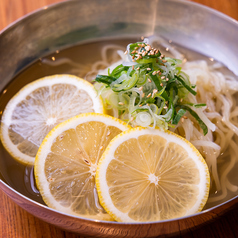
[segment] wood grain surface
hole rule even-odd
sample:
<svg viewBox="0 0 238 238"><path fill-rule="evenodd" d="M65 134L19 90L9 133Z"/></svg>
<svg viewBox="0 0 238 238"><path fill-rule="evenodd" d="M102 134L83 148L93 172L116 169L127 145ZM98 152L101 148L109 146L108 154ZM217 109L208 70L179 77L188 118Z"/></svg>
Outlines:
<svg viewBox="0 0 238 238"><path fill-rule="evenodd" d="M68 232L63 231L36 218L28 213L13 202L0 190L0 238L68 238L83 238L83 236L79 236ZM233 238L238 237L238 206L211 223L205 225L188 231L186 234L182 234L176 237L187 238L191 237L196 238L213 238L222 237ZM60 0L0 0L0 31L8 25L26 14L50 4L58 2ZM194 1L215 9L237 20L238 20L238 0L194 0Z"/></svg>

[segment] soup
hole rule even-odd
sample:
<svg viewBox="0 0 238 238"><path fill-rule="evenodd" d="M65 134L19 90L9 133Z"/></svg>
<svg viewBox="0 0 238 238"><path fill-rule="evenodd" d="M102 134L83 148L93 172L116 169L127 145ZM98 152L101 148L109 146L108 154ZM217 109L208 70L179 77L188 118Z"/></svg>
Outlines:
<svg viewBox="0 0 238 238"><path fill-rule="evenodd" d="M2 91L0 98L0 109L1 115L7 103L18 91L21 88L28 83L44 76L56 74L73 74L91 81L95 78L99 70L106 68L121 58L117 55L117 50L125 50L127 43L134 42L139 39L127 39L125 40L116 40L104 41L75 46L61 51L56 51L55 53L40 59L27 68L14 78L10 84ZM35 185L33 167L23 165L14 160L3 147L1 143L1 158L0 162L1 172L1 178L13 188L24 195L40 203L44 203ZM234 155L230 155L229 146L224 146L226 148L218 158L218 176L221 183L221 189L217 190L217 185L213 182L210 193L210 197L205 209L221 203L237 195L238 176L235 172L238 167L237 161ZM225 68L215 62L212 58L208 58L197 53L174 45L172 42L161 41L159 48L165 54L181 54L184 61L204 60L209 66L214 67L219 66L219 71L230 76L236 77ZM232 134L229 139L235 142L237 141L237 136ZM205 150L200 152L205 155Z"/></svg>

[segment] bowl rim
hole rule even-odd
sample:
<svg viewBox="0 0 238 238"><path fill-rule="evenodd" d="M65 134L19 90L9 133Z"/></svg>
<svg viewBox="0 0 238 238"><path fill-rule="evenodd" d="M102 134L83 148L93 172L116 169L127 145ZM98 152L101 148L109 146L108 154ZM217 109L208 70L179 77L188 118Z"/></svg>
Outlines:
<svg viewBox="0 0 238 238"><path fill-rule="evenodd" d="M0 179L0 190L1 188L1 184L11 191L12 192L17 195L31 203L32 203L37 206L50 211L54 213L58 213L62 215L67 216L72 218L86 221L91 222L98 222L106 224L111 224L119 226L122 225L134 225L153 224L158 224L170 222L177 221L190 218L204 214L208 213L220 207L229 203L232 203L235 199L237 204L238 200L238 195L224 202L223 203L202 211L189 215L181 217L170 219L157 221L147 222L124 222L108 221L93 219L80 216L74 215L59 211L55 209L51 208L46 205L40 203L22 194L14 189L9 185ZM9 196L8 193L7 196Z"/></svg>
<svg viewBox="0 0 238 238"><path fill-rule="evenodd" d="M69 2L76 2L79 0L62 0L62 1L50 4L37 9L30 12L20 17L9 24L1 30L0 31L0 36L4 33L9 30L17 24L22 21L26 18L31 17L31 16L46 10L48 10L62 4L66 4ZM185 5L193 5L212 13L228 21L233 24L233 23L237 25L238 27L238 20L235 19L217 10L210 7L204 5L200 3L195 2L186 0L164 0L162 1L174 2L178 2Z"/></svg>
<svg viewBox="0 0 238 238"><path fill-rule="evenodd" d="M55 212L60 214L66 216L76 219L92 222L98 222L106 224L111 224L119 226L122 225L132 225L155 224L161 224L161 223L177 221L198 216L202 214L208 213L216 209L233 202L235 199L237 204L238 200L238 194L235 196L222 203L207 209L194 214L177 218L165 220L149 222L137 222L133 223L123 222L108 221L98 220L93 219L74 215L65 213L49 207L34 200L24 195L13 188L5 182L0 178L0 188L2 191L1 186L5 187L12 192L31 203L35 204L37 206L55 213ZM47 10L57 7L60 5L68 4L70 2L76 2L79 0L64 0L59 2L50 4L30 12L24 15L11 23L5 27L0 31L0 36L19 24L25 19ZM185 0L162 0L168 2L178 2L185 5L190 5L198 7L219 17L233 24L238 28L238 20L232 18L224 13L220 12L217 10L199 3ZM8 198L10 196L7 194Z"/></svg>

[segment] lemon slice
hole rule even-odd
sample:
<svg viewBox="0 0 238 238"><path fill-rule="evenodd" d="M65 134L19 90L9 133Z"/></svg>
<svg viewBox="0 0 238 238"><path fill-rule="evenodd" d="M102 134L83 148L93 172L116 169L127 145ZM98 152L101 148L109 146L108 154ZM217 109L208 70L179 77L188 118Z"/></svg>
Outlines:
<svg viewBox="0 0 238 238"><path fill-rule="evenodd" d="M104 113L103 103L100 97L98 97L93 85L86 81L75 76L69 75L53 75L34 81L23 88L10 100L5 109L2 117L1 128L1 139L4 146L15 159L26 164L33 164L37 150L46 135L55 125L81 113L90 112Z"/></svg>
<svg viewBox="0 0 238 238"><path fill-rule="evenodd" d="M100 203L104 208L116 221L123 222L148 222L176 218L192 214L201 210L205 204L208 197L210 181L208 169L204 160L195 147L186 140L173 133L156 129L154 130L139 127L121 133L112 140L103 154L99 162L96 174L96 184L99 196Z"/></svg>
<svg viewBox="0 0 238 238"><path fill-rule="evenodd" d="M93 113L86 113L72 118L56 126L44 139L37 153L34 167L37 186L46 204L50 207L66 213L101 220L110 220L112 219L99 204L95 181L95 175L98 161L111 139L123 131L129 128L127 124L113 117L101 114Z"/></svg>

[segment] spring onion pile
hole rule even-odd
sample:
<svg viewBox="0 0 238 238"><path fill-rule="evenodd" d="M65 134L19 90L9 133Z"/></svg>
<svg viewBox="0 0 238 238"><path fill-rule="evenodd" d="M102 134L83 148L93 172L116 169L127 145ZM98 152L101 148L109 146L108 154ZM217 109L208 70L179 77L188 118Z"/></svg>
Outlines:
<svg viewBox="0 0 238 238"><path fill-rule="evenodd" d="M178 124L181 118L186 118L185 113L190 113L199 124L203 131L204 135L208 132L207 127L192 108L196 108L206 106L205 104L194 104L188 101L188 94L196 95L195 85L191 85L189 78L181 69L180 64L182 63L181 60L163 56L158 49L153 48L148 44L144 42L136 42L138 43L129 44L125 53L126 60L111 71L109 67L108 71L108 75L97 75L95 81L100 83L101 87L99 91L103 99L107 109L112 109L117 111L118 117L133 126L156 127L163 129L167 129Z"/></svg>

